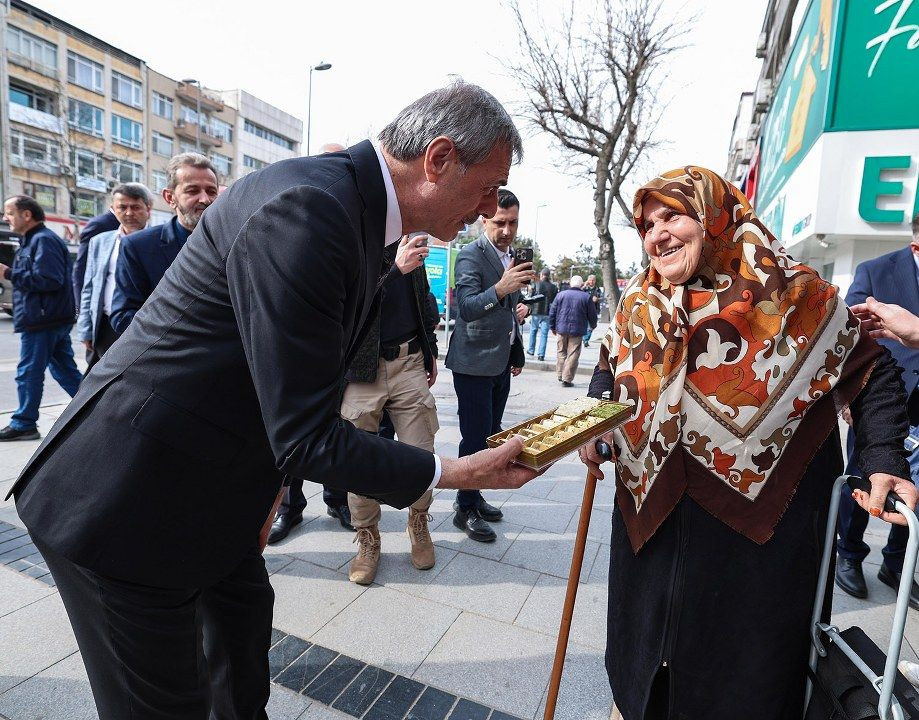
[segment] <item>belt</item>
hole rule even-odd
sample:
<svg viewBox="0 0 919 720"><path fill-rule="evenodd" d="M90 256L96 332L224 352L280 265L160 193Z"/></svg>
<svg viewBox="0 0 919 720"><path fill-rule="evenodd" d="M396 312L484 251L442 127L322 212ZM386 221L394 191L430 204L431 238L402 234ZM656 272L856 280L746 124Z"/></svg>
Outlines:
<svg viewBox="0 0 919 720"><path fill-rule="evenodd" d="M410 355L418 352L421 348L420 340L416 337L405 343L394 346L380 346L380 356L387 361L391 361L396 359L403 355L402 350L404 347L406 350L404 355Z"/></svg>

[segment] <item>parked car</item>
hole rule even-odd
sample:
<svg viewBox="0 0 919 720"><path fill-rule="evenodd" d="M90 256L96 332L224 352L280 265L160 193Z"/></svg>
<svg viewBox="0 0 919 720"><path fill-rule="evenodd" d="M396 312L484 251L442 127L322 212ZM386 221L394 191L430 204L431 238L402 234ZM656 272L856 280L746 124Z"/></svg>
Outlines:
<svg viewBox="0 0 919 720"><path fill-rule="evenodd" d="M19 247L19 236L12 232L7 227L0 227L0 263L11 266L15 255ZM13 303L12 283L6 279L0 278L0 309L8 315L12 315L12 301Z"/></svg>

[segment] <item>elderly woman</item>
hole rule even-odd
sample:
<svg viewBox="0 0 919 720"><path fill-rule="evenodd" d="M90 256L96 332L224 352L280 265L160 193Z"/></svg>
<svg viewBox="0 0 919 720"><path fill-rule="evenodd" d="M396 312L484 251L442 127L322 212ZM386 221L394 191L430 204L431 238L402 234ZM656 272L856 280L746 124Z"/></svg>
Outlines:
<svg viewBox="0 0 919 720"><path fill-rule="evenodd" d="M873 514L892 522L903 518L880 511L885 493L894 489L913 507L916 499L902 448L907 425L900 375L888 352L868 336L840 299L837 289L808 267L793 260L757 218L743 194L712 171L690 166L660 175L636 192L633 217L651 264L625 289L589 389L594 397L610 389L614 399L635 403L634 417L606 438L614 446L617 478L609 580L607 668L616 703L625 720L668 718L695 720L772 720L802 717L809 642L808 628L832 482L843 471L837 415L850 405L863 471L872 483L871 497L857 491L855 499ZM591 446L580 450L582 460L601 478L600 458Z"/></svg>

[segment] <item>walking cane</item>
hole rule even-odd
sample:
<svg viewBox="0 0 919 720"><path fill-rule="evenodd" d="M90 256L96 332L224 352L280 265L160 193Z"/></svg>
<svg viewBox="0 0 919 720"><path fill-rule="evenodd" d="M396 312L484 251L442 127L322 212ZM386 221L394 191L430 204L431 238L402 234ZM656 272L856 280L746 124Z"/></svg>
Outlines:
<svg viewBox="0 0 919 720"><path fill-rule="evenodd" d="M593 507L597 478L588 471L582 502L579 521L558 638L543 720L554 720L573 613L583 561L591 513ZM597 451L604 459L609 460L613 457L610 446L602 441L597 441L596 446Z"/></svg>

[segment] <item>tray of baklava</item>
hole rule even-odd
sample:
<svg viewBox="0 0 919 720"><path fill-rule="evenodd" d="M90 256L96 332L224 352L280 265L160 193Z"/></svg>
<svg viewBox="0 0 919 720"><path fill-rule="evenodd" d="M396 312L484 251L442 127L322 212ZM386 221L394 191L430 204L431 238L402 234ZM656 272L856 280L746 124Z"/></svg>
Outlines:
<svg viewBox="0 0 919 720"><path fill-rule="evenodd" d="M626 421L632 415L633 407L631 403L623 403L586 397L570 401L487 438L488 447L498 447L512 437L519 434L524 440L524 447L514 462L534 469L541 470Z"/></svg>

